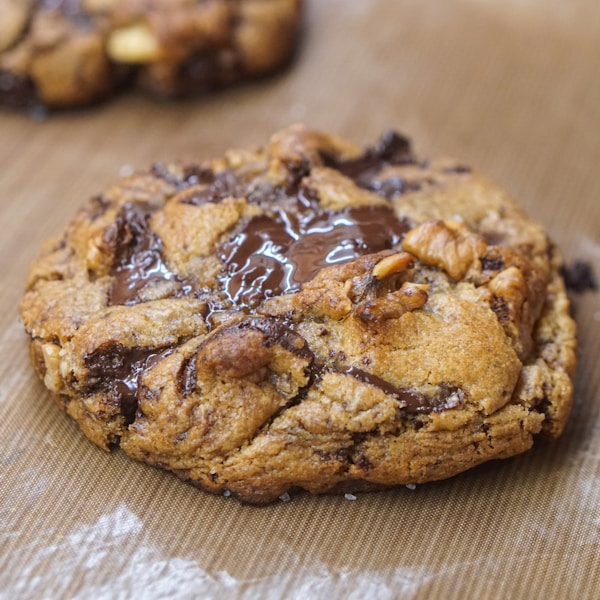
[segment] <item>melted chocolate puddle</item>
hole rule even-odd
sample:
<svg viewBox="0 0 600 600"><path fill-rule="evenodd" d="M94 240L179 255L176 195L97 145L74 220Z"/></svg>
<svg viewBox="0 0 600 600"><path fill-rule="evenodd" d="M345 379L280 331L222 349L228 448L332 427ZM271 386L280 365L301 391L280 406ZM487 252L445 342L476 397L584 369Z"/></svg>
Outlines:
<svg viewBox="0 0 600 600"><path fill-rule="evenodd" d="M295 211L277 209L271 214L260 215L251 219L233 238L222 245L218 255L227 266L219 278L228 299L236 306L251 309L267 298L298 291L304 283L312 279L324 267L350 261L363 255L392 248L398 244L408 229L407 224L397 219L392 208L387 206L371 206L350 208L340 211L324 211L299 201Z"/></svg>
<svg viewBox="0 0 600 600"><path fill-rule="evenodd" d="M150 228L151 209L147 206L133 203L129 203L124 205L113 226L107 231L106 236L107 242L115 244L115 256L113 266L113 280L109 295L109 305L134 304L139 303L139 294L147 285L167 281L177 281L180 285L181 295L191 292L191 286L182 281L178 276L171 272L165 262L162 249L162 241Z"/></svg>
<svg viewBox="0 0 600 600"><path fill-rule="evenodd" d="M133 423L138 405L138 397L139 381L144 372L150 369L162 359L173 352L174 348L161 349L149 348L126 348L117 343L106 348L101 348L83 358L89 371L90 378L99 380L97 384L91 388L92 393L100 389L104 389L108 381L111 398L118 403L127 424Z"/></svg>

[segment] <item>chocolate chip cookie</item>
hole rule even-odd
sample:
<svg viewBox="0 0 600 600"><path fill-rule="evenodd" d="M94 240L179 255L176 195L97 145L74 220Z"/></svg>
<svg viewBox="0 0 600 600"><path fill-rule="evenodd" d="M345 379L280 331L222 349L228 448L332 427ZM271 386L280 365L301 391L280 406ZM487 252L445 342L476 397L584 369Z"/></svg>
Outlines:
<svg viewBox="0 0 600 600"><path fill-rule="evenodd" d="M297 125L274 135L263 150L230 150L221 159L193 164L155 164L150 170L123 179L85 204L61 235L47 243L31 267L20 311L30 342L32 363L57 403L95 444L107 450L118 444L131 458L167 469L207 491L235 496L247 503L267 503L300 487L313 493L361 491L446 478L488 460L513 456L530 448L537 434L556 438L563 431L571 406L576 334L560 272L561 257L541 226L532 221L506 194L485 177L454 159L417 160L406 138L390 132L365 151L340 138Z"/></svg>
<svg viewBox="0 0 600 600"><path fill-rule="evenodd" d="M237 81L270 73L288 61L296 44L302 0L138 0L0 0L0 104L30 108L35 106L66 107L91 103L105 97L130 81L161 96L174 97L225 86Z"/></svg>

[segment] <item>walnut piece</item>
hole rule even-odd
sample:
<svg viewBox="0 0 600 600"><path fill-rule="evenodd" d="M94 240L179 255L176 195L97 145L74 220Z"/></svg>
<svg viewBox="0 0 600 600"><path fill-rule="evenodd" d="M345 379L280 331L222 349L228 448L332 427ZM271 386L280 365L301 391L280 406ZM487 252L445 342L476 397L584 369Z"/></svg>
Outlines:
<svg viewBox="0 0 600 600"><path fill-rule="evenodd" d="M425 264L443 269L455 280L461 280L476 260L485 252L487 245L483 237L477 234L469 233L465 226L458 222L438 220L426 222L409 231L406 235L403 244L403 248L414 255Z"/></svg>
<svg viewBox="0 0 600 600"><path fill-rule="evenodd" d="M63 382L60 374L61 352L61 348L56 344L50 342L42 344L42 352L46 371L44 377L44 383L50 391L57 392L61 390L63 386Z"/></svg>
<svg viewBox="0 0 600 600"><path fill-rule="evenodd" d="M139 64L155 62L162 57L162 49L158 40L152 31L146 24L139 23L115 30L109 37L107 41L107 52L112 59L118 62Z"/></svg>
<svg viewBox="0 0 600 600"><path fill-rule="evenodd" d="M414 263L414 257L405 252L387 256L377 263L373 269L372 274L377 280L381 280L394 274L396 274L412 267Z"/></svg>
<svg viewBox="0 0 600 600"><path fill-rule="evenodd" d="M522 315L523 307L527 294L527 285L524 277L520 269L515 266L512 266L502 271L491 280L488 285L488 290L493 293L492 307L500 320L508 330L509 334L518 343L520 333L517 324L522 321Z"/></svg>
<svg viewBox="0 0 600 600"><path fill-rule="evenodd" d="M404 314L420 308L427 302L428 296L428 286L424 284L417 284L410 282L405 282L400 289L381 297L372 298L357 305L355 312L360 319L366 322L382 322L394 318L399 318Z"/></svg>

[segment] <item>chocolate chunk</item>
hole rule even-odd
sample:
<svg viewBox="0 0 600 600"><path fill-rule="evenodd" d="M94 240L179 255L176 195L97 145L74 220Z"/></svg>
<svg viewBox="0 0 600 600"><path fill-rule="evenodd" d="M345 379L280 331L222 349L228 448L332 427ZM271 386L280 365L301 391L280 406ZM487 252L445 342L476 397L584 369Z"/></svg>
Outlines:
<svg viewBox="0 0 600 600"><path fill-rule="evenodd" d="M189 194L184 193L179 201L195 205L220 202L225 198L246 196L248 202L264 207L267 212L250 219L227 241L217 250L217 255L226 265L219 278L227 302L238 308L251 310L267 298L297 291L324 267L352 260L362 255L392 248L399 243L408 228L407 224L398 220L391 207L374 206L349 208L339 211L321 210L315 192L302 187L302 179L311 171L307 162L288 164L288 182L282 186L266 186L249 190L228 170L217 173L203 167L189 168L179 177L158 162L151 171L181 190L189 189ZM110 304L134 304L138 302L140 293L146 286L166 280L180 282L181 295L192 292L191 286L170 271L164 258L161 239L150 229L151 208L143 204L129 203L123 207L106 239L115 244L114 277L109 299ZM366 151L367 162L408 161L408 142L394 134L388 134L376 147ZM380 181L370 181L369 186L390 199L403 191L405 184L401 178L395 177ZM227 306L214 307L223 311Z"/></svg>
<svg viewBox="0 0 600 600"><path fill-rule="evenodd" d="M565 284L568 289L578 293L582 293L589 290L593 291L598 289L598 285L591 264L583 261L576 261L571 264L563 266L561 271Z"/></svg>
<svg viewBox="0 0 600 600"><path fill-rule="evenodd" d="M197 165L188 165L183 167L181 176L174 173L165 165L159 162L155 162L152 166L150 171L152 175L156 176L177 188L177 190L184 190L187 188L201 184L210 184L214 182L215 178L213 171L209 168Z"/></svg>
<svg viewBox="0 0 600 600"><path fill-rule="evenodd" d="M223 60L223 53L218 49L214 51L204 50L189 57L181 66L173 88L169 90L170 94L177 96L187 94L193 91L212 91L228 85L241 77L243 73L243 67L239 56L234 53L229 54L233 60Z"/></svg>
<svg viewBox="0 0 600 600"><path fill-rule="evenodd" d="M341 373L352 376L361 382L378 387L387 394L396 397L404 406L408 413L422 413L439 412L447 409L454 408L464 403L464 392L458 387L445 384L440 385L436 394L431 397L421 393L406 389L399 388L388 382L378 376L356 367L349 367L339 372Z"/></svg>
<svg viewBox="0 0 600 600"><path fill-rule="evenodd" d="M172 348L163 349L149 348L126 348L116 343L107 347L98 349L92 353L84 355L84 361L92 384L88 390L90 392L105 391L109 392L113 401L118 403L127 424L133 422L137 410L139 381L142 374L172 352Z"/></svg>
<svg viewBox="0 0 600 600"><path fill-rule="evenodd" d="M310 174L311 166L309 162L305 159L297 162L287 162L286 166L288 173L286 193L291 196L295 196L301 193L301 184L303 179Z"/></svg>
<svg viewBox="0 0 600 600"><path fill-rule="evenodd" d="M409 182L398 176L394 176L381 180L376 178L362 187L376 193L380 196L390 200L392 200L406 192L413 191L418 191L422 187L420 182Z"/></svg>
<svg viewBox="0 0 600 600"><path fill-rule="evenodd" d="M245 190L238 182L232 172L228 171L224 171L217 174L205 173L203 179L200 183L206 183L207 187L200 191L195 191L194 194L182 200L184 204L199 205L210 203L217 203L228 197L239 197L243 195Z"/></svg>
<svg viewBox="0 0 600 600"><path fill-rule="evenodd" d="M155 162L152 166L150 170L151 174L163 180L179 189L186 187L184 180L183 180L171 172L164 164L159 162Z"/></svg>
<svg viewBox="0 0 600 600"><path fill-rule="evenodd" d="M504 263L501 257L494 257L490 258L486 257L482 257L480 260L483 271L498 271L504 268Z"/></svg>
<svg viewBox="0 0 600 600"><path fill-rule="evenodd" d="M495 313L499 321L508 321L510 318L510 311L508 305L506 301L502 296L494 295L491 300L490 305L492 309Z"/></svg>
<svg viewBox="0 0 600 600"><path fill-rule="evenodd" d="M113 281L109 294L109 305L128 304L136 304L139 300L139 293L149 284L165 281L179 281L181 295L191 292L192 288L190 284L183 281L170 271L164 260L161 240L150 228L151 209L147 204L126 203L112 226L106 231L105 240L110 244L114 244L115 248L113 267Z"/></svg>
<svg viewBox="0 0 600 600"><path fill-rule="evenodd" d="M37 94L33 82L28 78L18 77L12 73L4 70L0 70L0 104L13 108L23 107L32 108L35 106Z"/></svg>
<svg viewBox="0 0 600 600"><path fill-rule="evenodd" d="M383 180L374 180L366 187L375 192L381 196L391 200L395 197L401 195L405 189L405 183L404 179L398 176L394 176Z"/></svg>
<svg viewBox="0 0 600 600"><path fill-rule="evenodd" d="M382 161L389 164L396 165L414 162L414 156L413 156L409 139L401 135L394 131L388 131L382 137L372 150L367 150L367 154L371 153Z"/></svg>
<svg viewBox="0 0 600 600"><path fill-rule="evenodd" d="M210 168L197 165L186 165L183 170L183 175L186 185L211 184L215 179L215 174Z"/></svg>
<svg viewBox="0 0 600 600"><path fill-rule="evenodd" d="M197 355L193 355L193 356L183 361L183 363L177 374L177 381L178 393L185 398L196 388L197 378L197 372L196 367L197 359Z"/></svg>
<svg viewBox="0 0 600 600"><path fill-rule="evenodd" d="M298 202L295 212L276 208L271 215L261 215L250 219L234 237L222 245L218 255L226 266L220 277L226 295L235 306L250 308L256 306L266 298L298 291L305 282L311 280L323 267L349 261L365 254L373 253L396 246L408 229L407 224L397 219L392 208L385 206L373 206L350 208L339 211L319 210Z"/></svg>
<svg viewBox="0 0 600 600"><path fill-rule="evenodd" d="M374 147L368 148L362 156L355 159L341 161L328 153L321 153L321 157L325 166L334 168L351 179L360 187L377 191L376 186L373 181L378 173L386 166L409 164L415 161L411 149L409 140L395 132L387 132ZM395 195L401 192L397 181L396 183ZM390 190L395 186L391 183L387 185Z"/></svg>

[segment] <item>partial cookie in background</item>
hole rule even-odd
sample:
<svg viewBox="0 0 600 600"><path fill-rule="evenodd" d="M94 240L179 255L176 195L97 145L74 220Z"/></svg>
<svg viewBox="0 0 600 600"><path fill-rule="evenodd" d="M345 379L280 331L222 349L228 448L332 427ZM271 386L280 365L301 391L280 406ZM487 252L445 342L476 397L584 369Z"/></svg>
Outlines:
<svg viewBox="0 0 600 600"><path fill-rule="evenodd" d="M418 162L405 138L390 132L366 152L338 137L295 126L276 134L265 149L231 150L221 159L195 164L155 164L150 171L126 178L90 200L59 237L48 242L31 268L20 311L31 342L31 360L59 406L75 420L88 438L105 450L117 444L132 458L165 468L207 491L235 496L249 503L268 503L300 487L314 493L363 491L401 484L412 485L445 478L492 459L509 457L529 449L538 434L556 438L563 431L571 406L576 337L560 272L561 258L544 231L490 180L451 158Z"/></svg>
<svg viewBox="0 0 600 600"><path fill-rule="evenodd" d="M131 82L159 96L178 97L223 87L239 81L268 74L283 66L290 58L296 46L300 22L301 0L78 0L0 0L0 104L28 108L39 106L55 108L88 104L106 97L122 85Z"/></svg>

